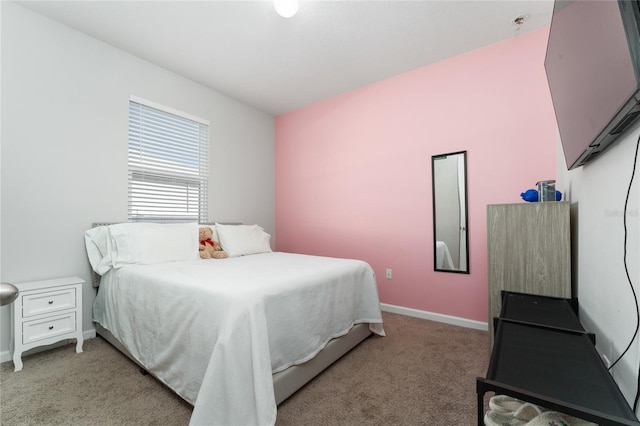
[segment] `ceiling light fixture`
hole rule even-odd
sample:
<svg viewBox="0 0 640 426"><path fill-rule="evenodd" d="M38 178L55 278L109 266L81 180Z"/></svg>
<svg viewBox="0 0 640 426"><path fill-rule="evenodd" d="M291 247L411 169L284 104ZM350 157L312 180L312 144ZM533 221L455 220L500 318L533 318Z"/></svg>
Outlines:
<svg viewBox="0 0 640 426"><path fill-rule="evenodd" d="M297 0L274 0L274 7L277 13L281 16L285 18L289 18L294 16L297 12L299 7Z"/></svg>

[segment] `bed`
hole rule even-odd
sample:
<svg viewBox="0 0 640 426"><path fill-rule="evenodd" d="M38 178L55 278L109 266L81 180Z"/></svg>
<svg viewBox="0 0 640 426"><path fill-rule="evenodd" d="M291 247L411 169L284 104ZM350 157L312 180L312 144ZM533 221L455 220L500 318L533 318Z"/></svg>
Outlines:
<svg viewBox="0 0 640 426"><path fill-rule="evenodd" d="M271 252L268 235L257 225L214 225L216 236L229 255L227 259L199 259L197 255L197 224L136 224L107 225L94 227L85 234L87 252L93 270L101 276L93 310L97 332L141 366L194 406L191 425L273 425L276 418L276 406L329 365L372 333L384 335L375 278L372 268L364 261L276 252Z"/></svg>

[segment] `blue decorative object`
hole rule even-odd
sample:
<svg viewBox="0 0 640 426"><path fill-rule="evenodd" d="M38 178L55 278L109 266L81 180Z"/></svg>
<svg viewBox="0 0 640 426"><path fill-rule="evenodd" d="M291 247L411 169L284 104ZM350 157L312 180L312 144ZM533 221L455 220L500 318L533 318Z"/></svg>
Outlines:
<svg viewBox="0 0 640 426"><path fill-rule="evenodd" d="M538 202L539 200L539 194L537 190L535 189L529 189L524 192L520 194L523 200L529 202ZM555 193L556 197L556 201L561 201L562 199L562 193L556 189Z"/></svg>
<svg viewBox="0 0 640 426"><path fill-rule="evenodd" d="M538 200L538 191L535 189L529 189L522 193L521 192L521 196L524 201L533 202L537 202Z"/></svg>

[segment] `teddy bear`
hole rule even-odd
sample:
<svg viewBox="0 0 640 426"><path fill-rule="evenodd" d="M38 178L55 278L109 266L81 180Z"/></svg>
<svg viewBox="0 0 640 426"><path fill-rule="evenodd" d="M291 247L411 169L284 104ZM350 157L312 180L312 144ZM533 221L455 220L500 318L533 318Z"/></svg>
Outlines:
<svg viewBox="0 0 640 426"><path fill-rule="evenodd" d="M205 259L215 258L216 259L220 259L228 257L228 254L223 250L218 242L212 240L213 230L209 227L199 227L199 242L200 240L199 250L200 258Z"/></svg>

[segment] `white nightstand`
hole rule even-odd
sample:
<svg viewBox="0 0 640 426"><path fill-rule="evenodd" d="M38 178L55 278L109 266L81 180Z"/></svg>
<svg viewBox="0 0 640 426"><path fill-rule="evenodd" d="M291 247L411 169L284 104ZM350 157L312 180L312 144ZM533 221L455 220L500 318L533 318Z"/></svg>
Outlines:
<svg viewBox="0 0 640 426"><path fill-rule="evenodd" d="M40 346L49 345L64 339L77 339L76 353L82 352L83 339L82 328L82 286L85 281L78 277L66 277L57 279L19 283L14 283L19 290L19 296L12 305L12 348L15 371L19 371L24 367L20 357L24 351Z"/></svg>

